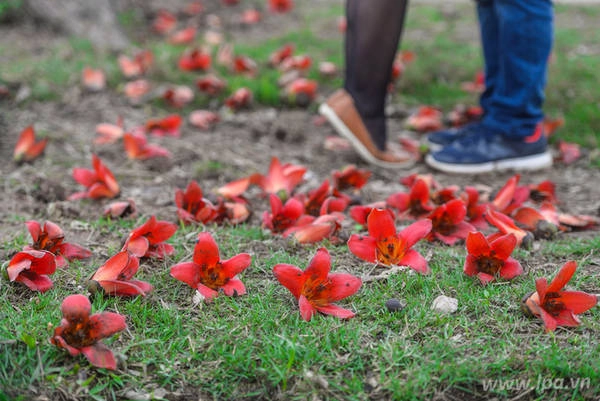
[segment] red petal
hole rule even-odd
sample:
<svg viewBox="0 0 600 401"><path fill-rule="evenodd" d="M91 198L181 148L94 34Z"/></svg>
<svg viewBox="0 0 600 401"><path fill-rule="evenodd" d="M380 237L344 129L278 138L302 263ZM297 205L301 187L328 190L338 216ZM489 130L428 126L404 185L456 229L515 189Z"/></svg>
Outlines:
<svg viewBox="0 0 600 401"><path fill-rule="evenodd" d="M111 350L106 347L103 343L97 343L93 345L81 348L81 351L93 366L94 366L111 370L115 370L117 366L115 358Z"/></svg>
<svg viewBox="0 0 600 401"><path fill-rule="evenodd" d="M170 271L170 275L176 279L185 283L191 287L196 289L199 284L200 280L199 275L199 271L200 267L196 264L192 262L185 262L183 263L177 264L171 267Z"/></svg>
<svg viewBox="0 0 600 401"><path fill-rule="evenodd" d="M320 306L316 306L316 309L320 312L324 314L331 315L337 317L341 319L346 319L354 317L355 313L350 310L340 307L336 305L330 304L331 305Z"/></svg>
<svg viewBox="0 0 600 401"><path fill-rule="evenodd" d="M152 287L149 283L138 281L130 281L108 280L97 281L102 288L105 294L109 295L120 296L135 296L140 295L145 296L148 291L149 293L152 289Z"/></svg>
<svg viewBox="0 0 600 401"><path fill-rule="evenodd" d="M218 296L218 291L212 289L200 283L198 283L196 288L200 294L204 297L205 302L209 302L214 298Z"/></svg>
<svg viewBox="0 0 600 401"><path fill-rule="evenodd" d="M540 317L541 317L543 321L546 328L546 331L553 331L556 329L557 325L557 320L551 315L542 308L539 308Z"/></svg>
<svg viewBox="0 0 600 401"><path fill-rule="evenodd" d="M294 231L294 237L298 242L303 244L320 242L321 241L328 237L331 231L331 225L326 223L321 224L312 224L302 227Z"/></svg>
<svg viewBox="0 0 600 401"><path fill-rule="evenodd" d="M410 249L406 251L405 255L398 263L398 265L405 265L420 273L425 274L429 274L430 272L427 261L421 254L414 250Z"/></svg>
<svg viewBox="0 0 600 401"><path fill-rule="evenodd" d="M512 258L505 259L504 266L500 270L499 274L503 279L510 280L522 274L523 270L521 264L516 260Z"/></svg>
<svg viewBox="0 0 600 401"><path fill-rule="evenodd" d="M477 276L482 284L485 285L495 280L495 277L489 274L481 272L480 271L477 275Z"/></svg>
<svg viewBox="0 0 600 401"><path fill-rule="evenodd" d="M107 260L94 274L91 279L96 281L113 280L117 280L119 277L129 279L136 273L139 267L139 261L135 256L127 251L121 251Z"/></svg>
<svg viewBox="0 0 600 401"><path fill-rule="evenodd" d="M555 318L558 326L575 327L579 325L580 321L577 316L576 316L569 310L565 309L560 312Z"/></svg>
<svg viewBox="0 0 600 401"><path fill-rule="evenodd" d="M535 282L536 286L536 291L538 295L538 298L542 303L545 298L547 291L547 285L548 287L547 280L544 278L539 278L538 280L537 278Z"/></svg>
<svg viewBox="0 0 600 401"><path fill-rule="evenodd" d="M15 160L20 160L27 152L34 143L35 141L35 133L32 125L28 126L21 132L14 149L14 156Z"/></svg>
<svg viewBox="0 0 600 401"><path fill-rule="evenodd" d="M31 236L34 243L38 241L40 233L41 233L41 227L40 223L34 220L30 220L25 223Z"/></svg>
<svg viewBox="0 0 600 401"><path fill-rule="evenodd" d="M111 312L103 312L90 316L89 323L89 334L91 339L99 340L103 338L109 337L116 333L126 329L126 320L125 316Z"/></svg>
<svg viewBox="0 0 600 401"><path fill-rule="evenodd" d="M312 317L316 312L316 310L313 306L304 295L301 295L299 299L299 306L302 319L306 321L310 321Z"/></svg>
<svg viewBox="0 0 600 401"><path fill-rule="evenodd" d="M474 257L487 256L491 255L490 254L490 246L486 238L483 233L477 231L468 233L466 239L466 247L468 254Z"/></svg>
<svg viewBox="0 0 600 401"><path fill-rule="evenodd" d="M72 321L80 319L83 320L87 319L91 311L91 304L89 300L86 296L79 294L74 294L66 297L63 301L61 305L61 311L64 318L68 321Z"/></svg>
<svg viewBox="0 0 600 401"><path fill-rule="evenodd" d="M137 257L140 258L145 256L149 248L149 242L147 238L143 236L142 236L129 240L125 245L124 249L130 252Z"/></svg>
<svg viewBox="0 0 600 401"><path fill-rule="evenodd" d="M45 275L40 275L36 273L28 271L23 271L15 280L16 282L20 282L25 285L29 288L34 291L44 292L52 288L53 284L49 277Z"/></svg>
<svg viewBox="0 0 600 401"><path fill-rule="evenodd" d="M335 274L330 274L328 278L330 283L328 288L329 292L327 296L327 301L334 302L343 299L356 293L362 285L361 279L350 274L344 273L333 273Z"/></svg>
<svg viewBox="0 0 600 401"><path fill-rule="evenodd" d="M367 219L368 230L370 236L376 239L385 238L396 235L397 233L393 218L391 217L389 213L384 210L380 209L373 209L369 215Z"/></svg>
<svg viewBox="0 0 600 401"><path fill-rule="evenodd" d="M221 262L222 271L224 276L231 279L251 265L251 255L245 253L241 253L227 260Z"/></svg>
<svg viewBox="0 0 600 401"><path fill-rule="evenodd" d="M305 275L303 275L303 271L297 267L289 264L278 264L273 267L273 272L278 281L291 292L296 299L300 298L301 291L304 284L305 279Z"/></svg>
<svg viewBox="0 0 600 401"><path fill-rule="evenodd" d="M579 314L584 312L590 309L596 305L598 301L596 295L588 294L584 292L576 291L563 291L560 293L560 297L565 306L565 308L570 310L575 314Z"/></svg>
<svg viewBox="0 0 600 401"><path fill-rule="evenodd" d="M463 271L466 275L471 276L477 275L479 271L478 268L478 264L477 266L478 257L474 256L470 251L465 260L464 266L463 267Z"/></svg>
<svg viewBox="0 0 600 401"><path fill-rule="evenodd" d="M549 293L553 292L557 292L564 288L565 285L569 282L576 270L577 266L576 261L568 261L559 271L557 275L551 282L548 286L547 291Z"/></svg>
<svg viewBox="0 0 600 401"><path fill-rule="evenodd" d="M372 237L368 236L361 236L357 234L352 234L348 241L348 246L350 250L353 254L361 259L371 263L375 263L377 261L376 257L377 253L376 246L376 239Z"/></svg>
<svg viewBox="0 0 600 401"><path fill-rule="evenodd" d="M194 253L193 260L197 265L215 266L220 260L220 258L218 246L210 233L204 232L198 234L198 238L197 243L194 249Z"/></svg>
<svg viewBox="0 0 600 401"><path fill-rule="evenodd" d="M517 243L516 237L512 234L507 234L498 238L491 242L490 247L493 252L495 252L496 257L501 260L505 260L510 257Z"/></svg>
<svg viewBox="0 0 600 401"><path fill-rule="evenodd" d="M246 294L246 289L243 283L238 279L230 279L222 288L226 296L238 296Z"/></svg>
<svg viewBox="0 0 600 401"><path fill-rule="evenodd" d="M74 168L72 172L73 179L83 186L88 187L94 184L98 179L98 177L95 171L83 168Z"/></svg>
<svg viewBox="0 0 600 401"><path fill-rule="evenodd" d="M429 234L432 228L432 221L428 219L422 219L408 226L398 233L398 237L404 240L407 248L411 248L415 244Z"/></svg>
<svg viewBox="0 0 600 401"><path fill-rule="evenodd" d="M513 199L518 182L519 182L520 176L519 174L516 174L509 179L508 179L504 186L499 190L496 196L492 202L492 205L497 209L495 210L503 211L507 208Z"/></svg>
<svg viewBox="0 0 600 401"><path fill-rule="evenodd" d="M217 191L220 195L230 199L242 195L246 190L250 184L250 178L243 178L238 180L230 182L224 186L220 187Z"/></svg>
<svg viewBox="0 0 600 401"><path fill-rule="evenodd" d="M331 265L331 261L330 256L326 248L323 247L318 249L316 254L312 259L304 272L305 276L313 280L318 279L326 280L330 270Z"/></svg>
<svg viewBox="0 0 600 401"><path fill-rule="evenodd" d="M63 243L59 248L59 253L63 256L68 260L89 258L92 254L91 251L76 244L68 243Z"/></svg>
<svg viewBox="0 0 600 401"><path fill-rule="evenodd" d="M170 238L177 230L177 225L166 221L157 221L154 227L146 236L146 237L151 245L155 245L160 243Z"/></svg>

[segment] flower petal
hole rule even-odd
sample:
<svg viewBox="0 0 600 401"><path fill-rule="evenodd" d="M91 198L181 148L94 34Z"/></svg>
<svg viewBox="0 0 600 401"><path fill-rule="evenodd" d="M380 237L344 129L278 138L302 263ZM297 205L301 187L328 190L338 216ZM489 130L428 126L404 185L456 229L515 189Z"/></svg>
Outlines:
<svg viewBox="0 0 600 401"><path fill-rule="evenodd" d="M577 267L576 261L568 261L559 271L557 275L551 282L548 286L547 292L557 292L561 290L570 280L575 272Z"/></svg>
<svg viewBox="0 0 600 401"><path fill-rule="evenodd" d="M356 314L352 311L333 304L329 305L321 306L317 306L316 309L320 312L324 314L331 315L343 319L353 318Z"/></svg>
<svg viewBox="0 0 600 401"><path fill-rule="evenodd" d="M318 279L325 280L329 273L331 266L331 259L329 253L326 248L323 247L318 249L316 255L310 260L309 264L304 272L304 276L313 280Z"/></svg>
<svg viewBox="0 0 600 401"><path fill-rule="evenodd" d="M44 292L53 287L53 283L49 277L45 275L41 275L34 272L28 271L24 271L14 280L17 282L21 282L29 288L34 291Z"/></svg>
<svg viewBox="0 0 600 401"><path fill-rule="evenodd" d="M523 273L523 269L521 265L518 261L513 258L509 258L504 261L504 264L499 273L503 279L510 280L522 274ZM511 235L515 240L516 241L515 237Z"/></svg>
<svg viewBox="0 0 600 401"><path fill-rule="evenodd" d="M578 291L560 291L560 297L565 306L565 308L571 310L575 314L579 314L584 312L590 309L596 305L598 301L596 296L592 294L587 293Z"/></svg>
<svg viewBox="0 0 600 401"><path fill-rule="evenodd" d="M134 255L127 251L121 251L107 260L94 274L91 279L96 281L109 280L115 280L120 276L131 278L137 271L139 267L139 260Z"/></svg>
<svg viewBox="0 0 600 401"><path fill-rule="evenodd" d="M80 259L84 259L88 258L92 255L91 251L79 245L71 243L62 243L59 248L59 253L64 256L67 260Z"/></svg>
<svg viewBox="0 0 600 401"><path fill-rule="evenodd" d="M479 271L477 262L478 258L470 253L468 254L467 254L463 268L463 271L466 275L471 276L477 275Z"/></svg>
<svg viewBox="0 0 600 401"><path fill-rule="evenodd" d="M196 288L204 298L205 302L209 302L217 296L218 296L218 291L212 289L200 283L198 283Z"/></svg>
<svg viewBox="0 0 600 401"><path fill-rule="evenodd" d="M105 368L111 370L115 370L117 366L115 358L111 350L107 348L107 346L102 343L97 343L93 345L81 348L81 351L89 361L92 365L101 368Z"/></svg>
<svg viewBox="0 0 600 401"><path fill-rule="evenodd" d="M517 238L511 233L499 237L490 243L491 250L495 252L497 258L503 260L509 258L517 244Z"/></svg>
<svg viewBox="0 0 600 401"><path fill-rule="evenodd" d="M386 238L391 236L395 236L397 232L393 218L389 213L382 209L373 209L367 218L367 223L369 234L372 237L376 239L382 238Z"/></svg>
<svg viewBox="0 0 600 401"><path fill-rule="evenodd" d="M141 236L136 238L130 239L126 244L124 248L135 256L139 258L144 257L149 248L149 241L145 236Z"/></svg>
<svg viewBox="0 0 600 401"><path fill-rule="evenodd" d="M308 300L304 295L301 295L299 299L299 306L302 319L306 321L310 321L312 317L316 312L316 310L314 307Z"/></svg>
<svg viewBox="0 0 600 401"><path fill-rule="evenodd" d="M118 332L125 330L127 326L125 316L112 312L102 312L90 316L89 321L89 335L91 339L98 340L109 337Z"/></svg>
<svg viewBox="0 0 600 401"><path fill-rule="evenodd" d="M221 262L222 272L224 276L231 279L251 265L251 255L246 253L241 253L227 260Z"/></svg>
<svg viewBox="0 0 600 401"><path fill-rule="evenodd" d="M376 239L372 237L368 236L361 236L357 234L352 234L347 243L350 250L354 255L366 261L371 263L375 263L377 259L376 258L377 253L376 248Z"/></svg>
<svg viewBox="0 0 600 401"><path fill-rule="evenodd" d="M89 300L86 296L79 294L74 294L66 297L63 301L61 305L61 311L63 316L66 320L71 321L79 319L87 319L91 311L91 304Z"/></svg>
<svg viewBox="0 0 600 401"><path fill-rule="evenodd" d="M356 293L362 285L362 280L359 278L347 273L332 273L328 277L330 283L328 287L329 292L326 299L330 302L334 302L343 299Z"/></svg>
<svg viewBox="0 0 600 401"><path fill-rule="evenodd" d="M200 282L199 271L200 267L196 263L192 262L183 262L175 265L171 267L170 271L170 275L176 279L185 283L191 287L196 289Z"/></svg>
<svg viewBox="0 0 600 401"><path fill-rule="evenodd" d="M144 282L138 281L131 281L109 280L98 281L98 283L102 288L105 294L109 295L120 296L133 296L140 295L144 296L153 288L150 284ZM145 284L146 291L139 286L140 282L141 283Z"/></svg>
<svg viewBox="0 0 600 401"><path fill-rule="evenodd" d="M196 264L200 265L204 264L208 266L213 266L217 264L220 260L219 250L217 244L210 233L204 232L198 234L198 238L197 243L194 249L194 253L193 260Z"/></svg>
<svg viewBox="0 0 600 401"><path fill-rule="evenodd" d="M399 261L398 265L405 265L420 273L425 274L430 274L430 269L429 269L427 260L419 253L412 249L408 249L403 258Z"/></svg>
<svg viewBox="0 0 600 401"><path fill-rule="evenodd" d="M41 231L41 227L40 223L34 220L30 220L25 223L31 236L34 243L38 241Z"/></svg>
<svg viewBox="0 0 600 401"><path fill-rule="evenodd" d="M293 296L297 299L300 297L301 291L304 284L305 278L301 269L293 265L289 264L278 264L273 267L273 272L278 281L293 294Z"/></svg>
<svg viewBox="0 0 600 401"><path fill-rule="evenodd" d="M233 279L228 280L226 284L222 286L223 292L224 290L225 295L230 296L240 296L246 294L246 289L244 285L241 280L233 278Z"/></svg>
<svg viewBox="0 0 600 401"><path fill-rule="evenodd" d="M579 325L581 323L577 316L574 315L572 311L565 309L564 308L556 317L557 326L575 327Z"/></svg>
<svg viewBox="0 0 600 401"><path fill-rule="evenodd" d="M477 231L468 233L465 244L468 254L474 257L489 256L490 252L490 246L488 242L483 233Z"/></svg>
<svg viewBox="0 0 600 401"><path fill-rule="evenodd" d="M398 233L398 237L404 240L407 248L409 248L416 244L419 240L423 239L431 231L432 227L432 221L429 219L421 219L405 228Z"/></svg>
<svg viewBox="0 0 600 401"><path fill-rule="evenodd" d="M477 275L477 276L482 284L485 285L495 280L495 277L492 275L486 273L480 272Z"/></svg>

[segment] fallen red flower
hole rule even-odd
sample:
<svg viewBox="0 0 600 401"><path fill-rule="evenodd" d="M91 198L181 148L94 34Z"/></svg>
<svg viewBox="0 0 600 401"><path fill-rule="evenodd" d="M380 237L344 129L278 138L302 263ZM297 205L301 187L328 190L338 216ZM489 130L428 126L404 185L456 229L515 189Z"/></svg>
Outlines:
<svg viewBox="0 0 600 401"><path fill-rule="evenodd" d="M284 13L290 11L293 7L293 1L291 0L269 0L269 10L272 12L280 13Z"/></svg>
<svg viewBox="0 0 600 401"><path fill-rule="evenodd" d="M283 60L280 65L280 69L285 72L287 71L294 70L305 71L309 69L312 64L312 58L307 55L297 55L295 56L291 56Z"/></svg>
<svg viewBox="0 0 600 401"><path fill-rule="evenodd" d="M214 221L217 216L217 211L213 204L209 200L204 198L202 189L196 181L192 180L187 186L185 191L178 189L175 194L175 203L177 207L177 213L179 220L186 224L199 223L205 224Z"/></svg>
<svg viewBox="0 0 600 401"><path fill-rule="evenodd" d="M73 194L68 197L69 200L75 200L85 198L97 199L104 198L115 198L120 192L120 188L112 173L95 154L92 154L92 170L83 168L74 168L72 174L75 181L87 188L86 191Z"/></svg>
<svg viewBox="0 0 600 401"><path fill-rule="evenodd" d="M270 194L269 196L271 212L265 211L262 217L262 226L274 233L282 233L295 225L297 221L304 213L304 207L301 201L295 198L288 199L284 205L278 196L274 194Z"/></svg>
<svg viewBox="0 0 600 401"><path fill-rule="evenodd" d="M485 219L484 214L487 209L487 205L479 202L479 191L474 187L470 186L466 186L462 195L461 196L466 205L467 211L466 215L468 222L476 228L480 230L486 230L488 227L487 221Z"/></svg>
<svg viewBox="0 0 600 401"><path fill-rule="evenodd" d="M480 120L482 117L484 112L482 106L467 106L460 104L455 106L453 110L449 112L446 118L448 124L454 127L458 127L466 125L466 124Z"/></svg>
<svg viewBox="0 0 600 401"><path fill-rule="evenodd" d="M139 259L135 256L127 251L121 251L107 260L91 277L88 287L93 294L100 289L104 294L118 296L135 296L140 295L144 296L154 288L147 282L131 279L139 269Z"/></svg>
<svg viewBox="0 0 600 401"><path fill-rule="evenodd" d="M304 178L307 168L303 166L290 164L288 163L282 165L277 157L272 157L267 175L257 174L259 173L253 174L250 178L250 182L257 185L267 194L278 194L283 193L284 197L289 197L295 188Z"/></svg>
<svg viewBox="0 0 600 401"><path fill-rule="evenodd" d="M243 12L240 18L240 22L243 24L249 25L253 25L257 23L261 20L262 16L260 12L258 10L254 9L248 9Z"/></svg>
<svg viewBox="0 0 600 401"><path fill-rule="evenodd" d="M351 188L357 190L362 188L368 181L372 174L372 172L368 170L364 169L359 169L354 165L349 165L340 171L334 171L332 174L333 180L333 184L334 188L340 191L346 190Z"/></svg>
<svg viewBox="0 0 600 401"><path fill-rule="evenodd" d="M131 102L136 103L140 101L150 90L150 84L147 80L143 79L137 79L137 80L129 82L124 85L124 92L127 97Z"/></svg>
<svg viewBox="0 0 600 401"><path fill-rule="evenodd" d="M251 90L247 87L243 87L238 89L232 94L226 98L224 102L226 106L235 111L244 108L249 107L253 100L253 94Z"/></svg>
<svg viewBox="0 0 600 401"><path fill-rule="evenodd" d="M126 329L125 316L111 312L106 312L90 315L91 309L91 304L88 298L83 295L77 294L66 297L61 304L61 309L63 316L60 326L56 328L50 342L57 347L66 349L72 357L83 354L93 366L114 370L117 366L116 360L112 352L101 340Z"/></svg>
<svg viewBox="0 0 600 401"><path fill-rule="evenodd" d="M350 274L344 273L330 273L331 265L331 258L326 248L319 248L307 267L304 271L291 264L278 264L273 267L273 272L278 281L291 292L294 297L298 300L301 317L306 321L310 321L313 315L318 312L344 319L354 317L355 313L333 303L356 293L362 285L361 279Z"/></svg>
<svg viewBox="0 0 600 401"><path fill-rule="evenodd" d="M463 272L469 276L477 276L483 285L487 284L499 277L506 280L510 280L517 276L522 274L523 270L519 262L510 256L516 245L516 237L512 234L507 234L490 241L480 232L471 232L467 235L466 242L466 248L468 253L464 265Z"/></svg>
<svg viewBox="0 0 600 401"><path fill-rule="evenodd" d="M530 197L533 201L540 202L547 201L556 204L558 201L556 194L556 186L553 182L549 180L545 180L536 185L532 184L529 185L530 193Z"/></svg>
<svg viewBox="0 0 600 401"><path fill-rule="evenodd" d="M191 112L188 118L190 124L194 126L203 130L207 130L220 121L220 117L217 113L206 110L196 110Z"/></svg>
<svg viewBox="0 0 600 401"><path fill-rule="evenodd" d="M524 311L528 314L541 318L543 321L547 332L553 331L559 326L574 327L580 325L580 320L576 315L580 314L594 307L597 303L597 296L579 291L565 291L563 289L570 280L576 271L577 265L575 261L568 261L560 270L554 279L548 284L546 278L540 278L536 280L536 292L525 297L522 304Z"/></svg>
<svg viewBox="0 0 600 401"><path fill-rule="evenodd" d="M523 203L528 200L530 193L529 187L525 186L518 186L520 174L516 174L508 179L504 186L499 191L491 203L496 210L508 215L510 215L513 211L522 206Z"/></svg>
<svg viewBox="0 0 600 401"><path fill-rule="evenodd" d="M558 144L559 155L558 160L562 161L565 164L571 164L578 160L581 156L581 149L579 145L575 143L571 143L561 140Z"/></svg>
<svg viewBox="0 0 600 401"><path fill-rule="evenodd" d="M374 202L370 204L366 205L356 205L351 207L349 211L350 216L354 221L360 225L365 228L367 227L367 220L370 213L375 209L382 209L391 214L392 221L395 219L395 215L393 211L389 209L384 201L380 201L378 202Z"/></svg>
<svg viewBox="0 0 600 401"><path fill-rule="evenodd" d="M213 74L208 74L203 77L199 78L196 82L196 86L200 92L206 93L211 96L214 96L218 94L223 91L226 86L227 85L225 81Z"/></svg>
<svg viewBox="0 0 600 401"><path fill-rule="evenodd" d="M420 132L427 132L439 130L443 127L442 120L443 115L441 111L431 106L420 106L418 110L407 118L405 124L408 128Z"/></svg>
<svg viewBox="0 0 600 401"><path fill-rule="evenodd" d="M190 26L174 33L168 39L169 43L178 45L181 44L187 44L191 43L195 39L197 30L196 26Z"/></svg>
<svg viewBox="0 0 600 401"><path fill-rule="evenodd" d="M237 296L246 294L246 289L243 283L236 276L251 265L251 256L246 253L241 253L227 260L221 260L218 246L210 233L204 232L198 234L198 239L194 249L193 261L180 263L171 267L170 274L174 278L187 284L198 291L208 302L218 295L219 288L228 296Z"/></svg>
<svg viewBox="0 0 600 401"><path fill-rule="evenodd" d="M239 55L234 57L232 66L233 68L233 72L237 74L243 74L251 77L256 75L258 66L256 62L248 56Z"/></svg>
<svg viewBox="0 0 600 401"><path fill-rule="evenodd" d="M38 221L30 220L25 223L34 243L23 248L26 250L44 250L53 254L56 259L56 264L59 268L64 267L71 261L77 259L85 259L92 255L91 251L76 244L64 242L64 231L57 225L50 221L46 221L42 227Z"/></svg>
<svg viewBox="0 0 600 401"><path fill-rule="evenodd" d="M124 134L123 120L120 116L116 124L103 123L96 125L96 132L98 136L94 140L94 144L111 144L116 142L122 138Z"/></svg>
<svg viewBox="0 0 600 401"><path fill-rule="evenodd" d="M146 160L151 158L160 157L171 157L171 153L166 149L158 145L147 143L147 137L143 132L139 131L137 132L129 133L125 133L123 137L123 144L128 157L130 159Z"/></svg>
<svg viewBox="0 0 600 401"><path fill-rule="evenodd" d="M84 88L90 91L100 91L106 88L106 77L102 69L94 69L89 67L85 67L82 71L82 84Z"/></svg>
<svg viewBox="0 0 600 401"><path fill-rule="evenodd" d="M298 105L302 107L305 107L313 101L316 95L318 84L316 81L304 78L297 78L285 87L285 92L287 99L289 103Z"/></svg>
<svg viewBox="0 0 600 401"><path fill-rule="evenodd" d="M148 50L137 52L133 59L130 58L124 55L119 56L118 61L119 66L123 74L126 78L130 78L137 77L142 75L152 66L154 59L153 53Z"/></svg>
<svg viewBox="0 0 600 401"><path fill-rule="evenodd" d="M409 267L420 273L426 274L430 271L427 262L424 257L412 248L418 241L424 239L432 229L432 222L428 219L422 219L397 232L392 215L387 210L373 209L367 219L368 236L361 236L355 233L348 239L348 246L351 252L358 257L368 262L375 263L379 265L388 266L396 265Z"/></svg>
<svg viewBox="0 0 600 401"><path fill-rule="evenodd" d="M176 16L167 10L162 9L158 10L157 14L154 19L152 25L153 29L158 33L164 35L174 30L177 24L177 20Z"/></svg>
<svg viewBox="0 0 600 401"><path fill-rule="evenodd" d="M274 67L278 66L285 60L289 58L294 54L295 48L294 44L286 44L281 47L273 52L269 57L269 64Z"/></svg>
<svg viewBox="0 0 600 401"><path fill-rule="evenodd" d="M210 68L212 59L210 53L201 49L195 48L186 50L181 56L178 63L179 68L185 71L192 71L199 70L203 71Z"/></svg>
<svg viewBox="0 0 600 401"><path fill-rule="evenodd" d="M180 126L182 122L181 116L177 114L173 114L161 119L151 119L146 122L145 127L146 131L154 135L161 136L165 136L180 137Z"/></svg>
<svg viewBox="0 0 600 401"><path fill-rule="evenodd" d="M7 269L8 279L12 282L20 282L29 288L34 291L44 292L52 288L53 284L48 275L53 274L56 268L55 256L50 252L43 250L25 250L17 253L10 259Z"/></svg>
<svg viewBox="0 0 600 401"><path fill-rule="evenodd" d="M517 240L517 245L527 248L530 246L534 236L529 232L518 227L510 217L500 212L495 211L489 206L484 216L489 223L499 229L500 233L505 234L513 234Z"/></svg>
<svg viewBox="0 0 600 401"><path fill-rule="evenodd" d="M315 219L305 224L300 224L286 231L283 236L286 237L292 234L298 242L303 244L316 243L328 239L331 243L336 244L341 243L341 241L336 235L340 230L344 215L338 212L334 212L334 213L321 215Z"/></svg>
<svg viewBox="0 0 600 401"><path fill-rule="evenodd" d="M32 161L42 154L47 144L48 139L45 138L36 142L35 133L33 126L28 126L21 132L14 149L13 156L13 160L18 163Z"/></svg>
<svg viewBox="0 0 600 401"><path fill-rule="evenodd" d="M418 178L410 188L409 193L399 192L390 195L386 200L386 205L400 211L400 219L412 219L417 220L426 216L434 209L434 205L430 202L430 189L425 180Z"/></svg>
<svg viewBox="0 0 600 401"><path fill-rule="evenodd" d="M191 88L181 85L169 88L164 91L162 97L169 105L173 107L180 108L186 105L191 102L194 98L194 94Z"/></svg>
<svg viewBox="0 0 600 401"><path fill-rule="evenodd" d="M460 199L455 199L439 206L430 213L428 217L432 222L432 228L427 238L430 241L437 239L448 245L452 245L462 239L466 239L469 232L476 231L475 227L469 223L465 221L466 213L466 204Z"/></svg>
<svg viewBox="0 0 600 401"><path fill-rule="evenodd" d="M104 209L103 216L113 218L135 218L137 215L137 209L135 203L133 199L129 199L125 201L114 202L110 204Z"/></svg>
<svg viewBox="0 0 600 401"><path fill-rule="evenodd" d="M132 231L128 237L122 249L127 250L137 257L146 257L163 258L174 253L174 246L163 242L172 236L178 230L175 224L165 221L158 221L155 216L151 216L145 223Z"/></svg>

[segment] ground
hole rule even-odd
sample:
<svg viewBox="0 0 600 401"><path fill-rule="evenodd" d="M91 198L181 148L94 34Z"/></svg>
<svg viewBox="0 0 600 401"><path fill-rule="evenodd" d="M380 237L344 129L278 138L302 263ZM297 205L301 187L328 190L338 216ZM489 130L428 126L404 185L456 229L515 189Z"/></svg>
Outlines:
<svg viewBox="0 0 600 401"><path fill-rule="evenodd" d="M142 125L148 118L167 113L148 106L132 106L119 91L111 89L96 93L87 92L76 84L68 87L59 99L16 101L12 99L0 101L0 158L5 161L0 167L0 245L0 261L8 260L16 250L8 247L15 235L26 236L24 221L31 219L54 221L66 230L69 236L94 249L101 259L123 238L116 236L106 238L106 232L90 230L87 222L99 219L104 208L110 201L67 201L67 196L82 189L71 177L72 167L89 167L92 153L97 154L115 174L122 189L119 199L134 199L142 216L156 215L160 219L176 222L175 191L186 186L193 179L198 181L208 196L214 196L214 190L225 183L256 172L265 174L272 157L277 156L281 161L305 166L309 169L302 189L315 188L334 171L351 164L371 170L374 174L360 196L363 203L385 199L389 194L406 189L399 183L401 178L413 173L430 174L442 185L475 186L490 193L501 187L514 172L462 176L448 175L433 171L421 162L406 170L395 171L376 168L363 163L352 150L327 150L324 145L325 138L334 134L332 128L318 119L314 108L274 107L255 105L249 110L227 114L214 128L207 131L198 130L185 122L180 139L153 137L152 141L167 147L173 155L170 159L161 158L144 161L133 161L126 158L120 145L93 145L96 124L115 121L122 116L129 127ZM567 165L559 161L550 169L521 175L521 183L534 184L549 179L555 182L561 210L574 214L600 215L600 169L590 166L589 156L593 151L584 149L582 158L575 163ZM32 63L45 49L65 40L60 34L26 20L19 24L0 25L0 48L14 43L31 53ZM31 124L50 139L45 155L31 164L18 165L11 162L13 148L18 134L26 126ZM394 94L390 106L389 131L394 142L401 134L419 138L418 134L404 130L404 118L415 109L403 104L401 94ZM270 20L265 26L234 32L235 37L257 42L268 37L276 22ZM252 200L255 212L248 221L248 225L259 225L266 202L252 191ZM596 238L598 231L580 231L560 234L565 238ZM468 396L456 388L440 395L440 399L459 399ZM273 248L255 241L253 252L258 256L269 254ZM588 273L600 266L600 256L592 252L588 257ZM545 270L547 261L543 259L527 261L530 270ZM337 264L352 265L352 258L344 260L340 253ZM146 11L149 15L159 5L151 3ZM227 21L228 11L224 8L218 10ZM318 95L320 99L335 88L329 88ZM474 30L465 28L465 37L472 35ZM350 228L346 225L342 236L348 237ZM289 246L289 242L281 239L281 246ZM406 33L417 37L424 32ZM21 82L14 85L34 84Z"/></svg>

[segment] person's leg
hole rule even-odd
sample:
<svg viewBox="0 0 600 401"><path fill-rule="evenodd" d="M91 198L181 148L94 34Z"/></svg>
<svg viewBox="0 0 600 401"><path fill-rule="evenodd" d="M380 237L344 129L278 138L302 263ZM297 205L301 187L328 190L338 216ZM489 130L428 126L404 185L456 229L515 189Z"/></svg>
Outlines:
<svg viewBox="0 0 600 401"><path fill-rule="evenodd" d="M480 12L480 18L483 14L482 26L488 19L488 14L494 17L497 25L497 40L494 44L494 35L489 35L493 38L486 40L492 44L486 48L486 41L482 31L482 38L486 63L486 74L490 68L496 73L492 80L492 92L484 100L486 107L486 113L484 117L484 124L496 130L504 132L508 138L523 138L532 134L536 126L543 118L542 108L546 81L547 65L553 43L553 12L551 0L493 0L493 12ZM483 10L482 4L486 2L480 2L479 9Z"/></svg>
<svg viewBox="0 0 600 401"><path fill-rule="evenodd" d="M344 87L351 96L376 146L381 150L385 149L387 134L385 114L385 104L388 86L390 81L393 62L398 46L403 27L408 0L347 0L346 9L347 27L345 41L345 78Z"/></svg>
<svg viewBox="0 0 600 401"><path fill-rule="evenodd" d="M480 104L485 113L489 107L489 102L496 85L496 80L498 75L501 49L499 46L499 28L498 19L494 5L494 0L477 0L477 12L480 34L480 38L484 62L485 88L484 92L480 95Z"/></svg>

